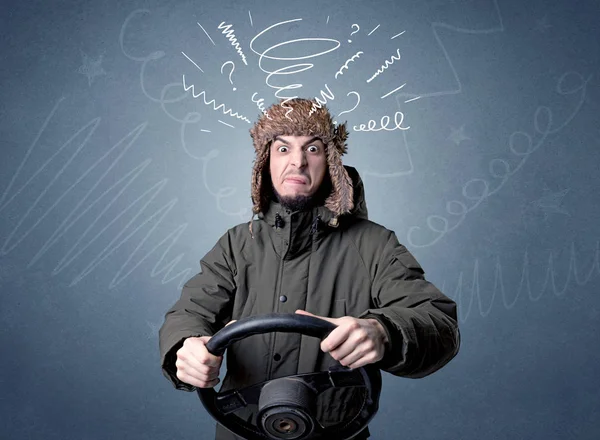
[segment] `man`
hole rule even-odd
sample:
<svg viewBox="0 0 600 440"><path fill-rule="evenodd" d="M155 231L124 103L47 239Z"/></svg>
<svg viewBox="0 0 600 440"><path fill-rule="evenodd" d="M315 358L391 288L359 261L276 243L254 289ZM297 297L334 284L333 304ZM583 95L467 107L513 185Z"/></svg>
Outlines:
<svg viewBox="0 0 600 440"><path fill-rule="evenodd" d="M201 261L202 271L187 282L180 298L166 314L160 333L161 364L165 375L177 389L189 391L217 385L222 358L211 355L204 346L210 337L230 322L253 315L272 313L296 313L313 314L337 325L325 340L293 333L276 332L251 336L231 345L227 352L227 372L220 391L238 388L284 376L325 370L337 361L351 369L374 363L381 370L400 377L420 378L439 370L457 354L460 342L455 303L424 278L424 271L406 247L399 243L394 232L368 220L363 184L356 170L342 164L341 157L346 151L347 130L344 123L335 127L327 108L311 100L295 99L269 107L251 130L256 156L253 168L251 194L255 218L228 230ZM360 400L355 388L329 394L318 406L318 418L325 425L339 422L360 408ZM226 440L238 438L217 424L217 440ZM367 439L370 433L367 427L354 438ZM244 417L252 418L255 414L249 409Z"/></svg>

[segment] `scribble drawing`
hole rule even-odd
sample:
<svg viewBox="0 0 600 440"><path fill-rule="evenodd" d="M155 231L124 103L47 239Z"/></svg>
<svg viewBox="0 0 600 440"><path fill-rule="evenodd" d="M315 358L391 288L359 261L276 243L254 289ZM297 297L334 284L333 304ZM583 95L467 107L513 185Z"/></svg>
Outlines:
<svg viewBox="0 0 600 440"><path fill-rule="evenodd" d="M102 67L103 53L94 59L90 57L81 50L82 62L83 64L78 68L77 72L84 75L88 77L88 85L91 86L94 80L97 76L106 75L106 73Z"/></svg>
<svg viewBox="0 0 600 440"><path fill-rule="evenodd" d="M192 90L192 94L194 98L202 97L205 105L211 105L215 111L221 109L222 113L242 120L248 123L252 123L249 119L244 116L240 115L236 112L232 113L232 109L226 109L224 104L216 105L215 99L209 100L211 101L206 101L206 94L205 90L203 90L197 94L196 93L193 85L187 85L185 79L185 75L183 75L183 86L185 91Z"/></svg>
<svg viewBox="0 0 600 440"><path fill-rule="evenodd" d="M353 61L354 63L355 59L359 58L361 54L365 54L361 51L358 51L358 52L345 62L343 66L337 71L335 75L335 79L337 79L338 75L343 75L344 71L344 70L348 70L348 63Z"/></svg>
<svg viewBox="0 0 600 440"><path fill-rule="evenodd" d="M321 98L315 97L316 103L313 104L310 111L309 112L309 116L316 111L317 108L322 108L322 105L326 104L328 99L332 100L334 99L334 95L329 88L327 84L325 84L325 87L329 93L329 95L327 95L322 89L320 92L322 100Z"/></svg>
<svg viewBox="0 0 600 440"><path fill-rule="evenodd" d="M221 30L222 28L222 33L226 36L231 43L232 46L236 48L236 50L242 59L245 65L248 65L246 58L236 38L233 30L231 30L232 24L225 25L225 22L221 22L217 29Z"/></svg>
<svg viewBox="0 0 600 440"><path fill-rule="evenodd" d="M365 82L369 83L375 78L381 74L392 65L394 64L394 61L399 61L401 58L400 50L398 47L397 52L397 57L393 55L391 56L390 60L385 60L385 63Z"/></svg>
<svg viewBox="0 0 600 440"><path fill-rule="evenodd" d="M483 300L482 292L491 292L490 288L481 288L480 264L479 259L475 260L470 294L463 291L463 271L459 273L455 293L451 297L457 302L459 311L459 318L462 322L466 321L472 312L474 302L477 298L479 315L483 317L488 316L497 302L496 297L500 291L502 306L508 311L515 306L522 295L527 294L529 301L536 302L540 300L545 292L550 289L554 296L559 297L563 296L571 286L581 287L589 283L594 273L600 276L600 240L597 241L592 263L590 269L584 277L577 263L575 244L571 243L570 259L568 265L560 264L559 269L555 268L554 256L551 251L548 257L548 263L544 281L536 296L533 291L530 278L530 265L529 249L525 249L520 283L518 289L510 288L511 293L507 294L501 263L498 256L496 260L494 278L494 287L490 299ZM562 288L558 288L557 277L566 277ZM443 281L440 287L442 291L451 291ZM597 315L597 309L590 314L591 318ZM489 302L488 307L484 309L484 302Z"/></svg>
<svg viewBox="0 0 600 440"><path fill-rule="evenodd" d="M18 238L14 239L25 221L39 205L70 164L72 164L94 134L100 123L100 118L93 119L78 130L8 198L18 176L26 172L24 166L63 99L62 97L56 104L42 126L0 200L0 212L16 199L45 168L57 158L58 154L83 136L84 138L65 161L61 169L44 185L44 189L33 202L28 204L28 209L6 239L0 252L4 256L13 250L64 200L70 201L69 194L73 194L76 187L84 185L84 180L104 161L112 160L88 191L75 205L62 221L33 257L27 267L29 269L56 243L68 235L75 224L95 206L101 206L103 211L94 214L93 220L86 222L86 229L62 258L54 256L59 260L51 275L57 275L75 262L85 264L83 252L100 239L103 234L141 200L150 195L149 200L96 258L78 275L71 281L71 286L77 284L99 264L130 238L137 231L144 225L153 221L161 212L165 213L154 225L141 242L129 256L108 287L113 288L122 281L160 246L170 240L170 244L154 267L151 275L155 276L164 273L163 284L177 278L182 286L191 269L187 268L174 275L175 266L182 260L182 254L169 262L163 263L165 256L188 225L184 224L179 226L144 256L124 275L120 276L127 266L173 206L177 203L177 199L173 199L144 221L131 233L118 244L113 245L137 219L166 185L167 178L157 183L108 221L105 217L111 215L110 209L119 202L118 206L122 207L122 196L125 192L151 163L150 158L145 160L116 181L94 200L90 200L93 192L101 189L101 184L106 181L110 172L115 169L124 156L134 144L146 127L147 123L140 124L114 145L76 179L42 214L37 216L33 225ZM95 226L106 221L106 225L86 243L83 242ZM106 200L111 193L116 193L111 200ZM116 156L111 160L111 155Z"/></svg>

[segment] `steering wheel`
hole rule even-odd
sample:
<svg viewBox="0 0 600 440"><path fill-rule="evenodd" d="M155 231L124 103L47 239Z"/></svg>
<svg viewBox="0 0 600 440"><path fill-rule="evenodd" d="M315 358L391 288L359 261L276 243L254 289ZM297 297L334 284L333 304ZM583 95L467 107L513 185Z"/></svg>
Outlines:
<svg viewBox="0 0 600 440"><path fill-rule="evenodd" d="M212 388L197 388L198 395L209 414L219 423L234 434L247 440L301 440L350 439L363 430L375 415L378 409L381 389L381 375L378 369L371 364L357 369L350 369L339 364L326 371L286 376L241 388L218 393ZM221 356L232 343L252 335L271 332L299 333L323 339L337 326L330 322L310 316L295 314L273 314L247 317L223 328L212 337L205 346L212 355ZM315 418L316 399L319 394L331 388L363 387L367 392L362 407L351 420L325 427ZM258 404L256 424L246 421L233 413L250 404Z"/></svg>

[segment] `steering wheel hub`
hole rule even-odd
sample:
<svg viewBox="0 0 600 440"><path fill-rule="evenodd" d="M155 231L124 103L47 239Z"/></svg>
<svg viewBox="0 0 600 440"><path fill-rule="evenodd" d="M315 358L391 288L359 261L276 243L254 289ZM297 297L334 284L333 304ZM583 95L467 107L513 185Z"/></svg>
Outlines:
<svg viewBox="0 0 600 440"><path fill-rule="evenodd" d="M259 409L258 415L259 427L270 439L303 439L312 434L316 422L314 417L316 393L303 381L287 377L270 381L262 387L258 405Z"/></svg>

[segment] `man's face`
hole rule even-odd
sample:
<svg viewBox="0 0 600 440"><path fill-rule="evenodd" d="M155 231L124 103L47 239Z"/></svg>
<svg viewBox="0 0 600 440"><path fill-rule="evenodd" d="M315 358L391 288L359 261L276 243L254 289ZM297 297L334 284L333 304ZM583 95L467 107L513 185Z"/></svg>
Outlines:
<svg viewBox="0 0 600 440"><path fill-rule="evenodd" d="M287 199L291 199L299 197L309 197L315 194L323 181L326 174L327 166L325 151L325 146L320 139L312 136L277 136L271 144L270 151L270 171L273 187L279 195Z"/></svg>

